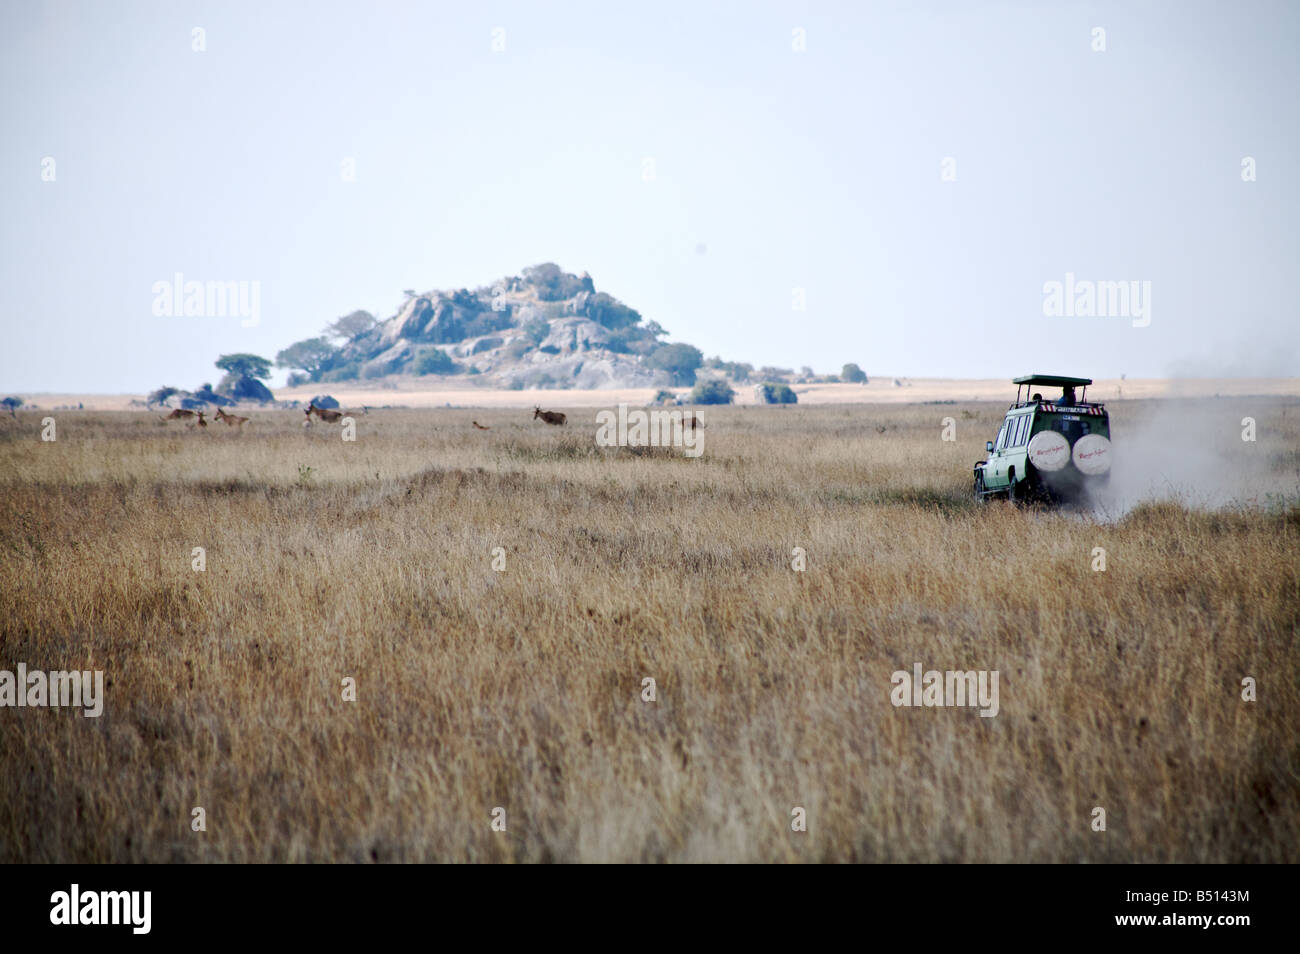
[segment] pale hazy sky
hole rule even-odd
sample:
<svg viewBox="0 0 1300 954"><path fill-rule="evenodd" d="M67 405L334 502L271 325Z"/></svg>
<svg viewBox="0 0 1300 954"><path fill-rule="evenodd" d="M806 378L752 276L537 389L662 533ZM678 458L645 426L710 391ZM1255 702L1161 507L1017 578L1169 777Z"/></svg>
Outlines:
<svg viewBox="0 0 1300 954"><path fill-rule="evenodd" d="M711 356L830 371L853 359L873 374L1004 378L1033 370L1106 377L1298 373L1300 4L1258 2L644 3L5 2L0 10L1 391L133 391L214 381L220 352L273 353L357 307L388 318L408 288L474 287L548 259L579 273ZM188 279L260 282L260 324L246 329L236 317L155 317L152 286L180 272ZM1150 325L1119 319L1044 316L1043 284L1078 279L1150 281ZM1257 181L1242 181L1242 158L1254 157ZM207 50L192 50L193 28L203 28ZM806 311L793 311L793 289L805 289ZM945 157L955 160L955 182L940 176ZM1105 29L1105 52L1093 51L1095 26ZM55 181L42 181L45 158L54 158ZM356 182L340 176L347 158L355 160Z"/></svg>

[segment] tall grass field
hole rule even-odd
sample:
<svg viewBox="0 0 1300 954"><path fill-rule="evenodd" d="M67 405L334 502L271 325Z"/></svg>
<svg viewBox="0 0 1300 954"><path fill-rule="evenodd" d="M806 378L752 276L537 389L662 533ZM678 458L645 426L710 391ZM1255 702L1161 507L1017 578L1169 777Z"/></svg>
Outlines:
<svg viewBox="0 0 1300 954"><path fill-rule="evenodd" d="M1163 488L1101 508L1050 509L971 499L971 470L1002 418L1003 404L702 408L704 452L597 445L594 408L569 408L565 427L547 426L523 409L370 410L346 442L340 425L302 426L302 411L252 411L244 428L196 427L138 412L22 412L0 425L0 670L103 670L103 714L90 718L75 708L0 707L0 862L1297 862L1300 852L1300 401L1212 401L1184 419L1205 437L1236 496L1209 506L1179 488L1177 459ZM894 705L894 673L927 670L998 672L999 708ZM1168 401L1111 403L1116 469L1138 444L1144 421L1171 415ZM1254 416L1259 437L1244 443L1238 421ZM42 440L42 417L55 417L55 440Z"/></svg>

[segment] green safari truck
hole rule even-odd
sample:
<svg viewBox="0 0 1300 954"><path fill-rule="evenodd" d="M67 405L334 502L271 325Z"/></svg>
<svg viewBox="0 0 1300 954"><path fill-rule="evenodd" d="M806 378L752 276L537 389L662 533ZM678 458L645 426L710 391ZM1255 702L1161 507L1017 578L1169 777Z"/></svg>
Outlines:
<svg viewBox="0 0 1300 954"><path fill-rule="evenodd" d="M1013 501L1029 499L1058 502L1078 499L1107 482L1111 465L1109 419L1104 405L1086 400L1086 388L1093 383L1091 379L1054 375L1032 374L1012 380L1018 387L1016 401L1010 406L995 440L986 443L987 459L974 464L974 496L981 502L997 495Z"/></svg>

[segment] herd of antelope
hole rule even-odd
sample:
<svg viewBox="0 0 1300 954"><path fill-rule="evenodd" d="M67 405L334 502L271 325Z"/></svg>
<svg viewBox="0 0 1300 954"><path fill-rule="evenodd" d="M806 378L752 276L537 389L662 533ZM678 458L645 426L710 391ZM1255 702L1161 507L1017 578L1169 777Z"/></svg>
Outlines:
<svg viewBox="0 0 1300 954"><path fill-rule="evenodd" d="M196 418L197 427L205 428L209 425L205 417L205 412L201 410L197 411L186 409L174 409L163 421L178 419L182 420ZM226 413L223 408L218 408L215 415L215 420L224 422L229 427L242 428L242 425L248 422L249 418Z"/></svg>
<svg viewBox="0 0 1300 954"><path fill-rule="evenodd" d="M368 408L364 407L358 411L347 411L317 407L312 402L305 410L304 428L312 424L312 416L325 423L338 423L346 416L368 413ZM197 426L205 429L208 425L204 411L178 408L171 411L162 421L196 419ZM567 415L561 412L545 410L535 405L533 420L540 420L549 425L564 426L567 422ZM249 421L248 417L233 415L218 407L214 419L223 422L229 427L240 429ZM704 424L695 413L683 414L683 425L693 431L698 427L703 428ZM490 427L472 421L473 428L480 430L490 430Z"/></svg>

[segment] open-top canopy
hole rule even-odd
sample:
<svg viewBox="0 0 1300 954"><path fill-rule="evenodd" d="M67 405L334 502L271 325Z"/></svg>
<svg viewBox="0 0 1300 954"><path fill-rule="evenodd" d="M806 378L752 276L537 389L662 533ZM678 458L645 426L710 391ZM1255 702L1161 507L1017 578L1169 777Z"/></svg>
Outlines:
<svg viewBox="0 0 1300 954"><path fill-rule="evenodd" d="M1093 383L1091 379L1053 375L1031 374L1013 379L1013 384L1030 386L1041 385L1052 387L1086 387Z"/></svg>

